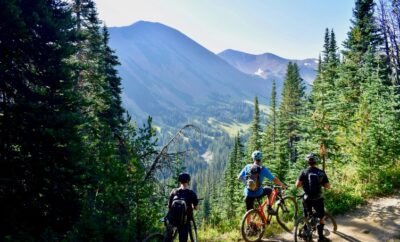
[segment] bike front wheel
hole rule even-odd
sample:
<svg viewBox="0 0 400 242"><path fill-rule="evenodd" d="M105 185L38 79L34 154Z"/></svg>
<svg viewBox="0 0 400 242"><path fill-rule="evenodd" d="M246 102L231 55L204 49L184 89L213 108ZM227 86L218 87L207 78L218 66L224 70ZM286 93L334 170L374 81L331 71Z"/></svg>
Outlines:
<svg viewBox="0 0 400 242"><path fill-rule="evenodd" d="M194 220L190 220L190 227L189 234L191 242L198 242L197 231L197 229L196 224Z"/></svg>
<svg viewBox="0 0 400 242"><path fill-rule="evenodd" d="M258 241L263 237L265 230L266 223L265 219L257 209L254 209L247 211L242 220L241 227L241 232L243 239L247 242L254 242Z"/></svg>
<svg viewBox="0 0 400 242"><path fill-rule="evenodd" d="M290 233L291 233L297 218L298 207L296 201L295 197L289 196L283 197L279 202L277 209L277 220L281 227L286 231Z"/></svg>
<svg viewBox="0 0 400 242"><path fill-rule="evenodd" d="M314 230L313 231L312 227L307 218L303 217L300 217L296 222L294 228L294 242L298 242L302 241L311 242L313 238L313 234Z"/></svg>

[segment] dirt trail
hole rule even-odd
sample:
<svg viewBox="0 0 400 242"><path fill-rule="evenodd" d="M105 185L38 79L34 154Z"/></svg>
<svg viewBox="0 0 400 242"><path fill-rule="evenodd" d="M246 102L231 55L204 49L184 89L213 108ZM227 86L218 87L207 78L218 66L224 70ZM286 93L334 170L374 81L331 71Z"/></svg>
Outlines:
<svg viewBox="0 0 400 242"><path fill-rule="evenodd" d="M383 241L400 242L400 193L391 196L371 200L366 204L359 207L343 215L335 216L338 226L338 230L334 235L333 233L328 237L333 241L366 242L381 242ZM277 241L293 241L293 235L286 233Z"/></svg>

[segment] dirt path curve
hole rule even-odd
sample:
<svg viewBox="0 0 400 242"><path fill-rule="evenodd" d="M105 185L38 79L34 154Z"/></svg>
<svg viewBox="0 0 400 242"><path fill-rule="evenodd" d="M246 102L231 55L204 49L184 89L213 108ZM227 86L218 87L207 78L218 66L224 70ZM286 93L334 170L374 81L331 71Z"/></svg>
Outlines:
<svg viewBox="0 0 400 242"><path fill-rule="evenodd" d="M357 208L343 215L335 216L338 225L338 229L337 233L329 235L329 239L332 241L365 242L384 242L382 241L400 242L400 192L391 196L375 199L371 199L368 203ZM293 241L293 235L286 233L281 236L278 241Z"/></svg>

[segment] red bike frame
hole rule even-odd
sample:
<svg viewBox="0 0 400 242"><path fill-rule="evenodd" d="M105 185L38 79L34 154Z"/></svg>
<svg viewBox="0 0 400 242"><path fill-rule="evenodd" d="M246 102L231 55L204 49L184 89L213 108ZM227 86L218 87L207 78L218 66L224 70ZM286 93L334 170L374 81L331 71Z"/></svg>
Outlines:
<svg viewBox="0 0 400 242"><path fill-rule="evenodd" d="M272 206L274 204L279 193L279 190L277 186L274 186L272 192L268 198L269 199L265 199L265 201L256 208L255 209L259 210L262 217L265 221L267 223L268 223L271 216L266 216L265 212L264 211L266 206L269 204ZM250 218L246 218L249 220L246 222L250 222Z"/></svg>

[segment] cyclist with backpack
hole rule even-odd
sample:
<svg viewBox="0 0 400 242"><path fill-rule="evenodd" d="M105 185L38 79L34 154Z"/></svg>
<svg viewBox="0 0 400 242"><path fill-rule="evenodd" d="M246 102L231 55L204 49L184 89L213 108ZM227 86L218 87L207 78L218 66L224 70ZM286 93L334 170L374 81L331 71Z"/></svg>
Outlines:
<svg viewBox="0 0 400 242"><path fill-rule="evenodd" d="M169 197L168 206L169 210L167 216L169 223L177 228L179 235L179 242L187 242L190 228L190 220L193 219L193 209L197 209L199 201L195 192L189 189L190 177L189 173L182 173L178 175L178 180L181 186L172 190ZM172 233L169 233L166 240L167 242L172 241Z"/></svg>
<svg viewBox="0 0 400 242"><path fill-rule="evenodd" d="M267 196L269 199L272 192L272 189L268 187L262 187L262 183L265 177L271 181L275 184L284 187L282 188L287 188L287 186L281 182L278 178L273 176L269 169L261 165L262 153L257 150L252 153L253 164L249 164L244 167L239 174L238 179L243 181L247 185L244 189L244 193L246 206L247 211L253 209L255 199L260 197ZM271 204L268 204L267 210L269 214L276 214L276 211L272 209ZM268 200L271 201L271 199Z"/></svg>
<svg viewBox="0 0 400 242"><path fill-rule="evenodd" d="M324 227L324 217L325 213L324 206L324 200L322 194L321 187L328 189L330 188L330 184L326 173L322 170L316 167L318 157L313 153L309 153L305 158L308 163L309 167L306 169L302 170L296 182L296 188L303 187L305 195L304 198L304 216L308 217L307 211L311 211L313 207L314 208L319 219L320 219L320 223L317 227L318 235L319 237L318 242L331 241L323 235Z"/></svg>

